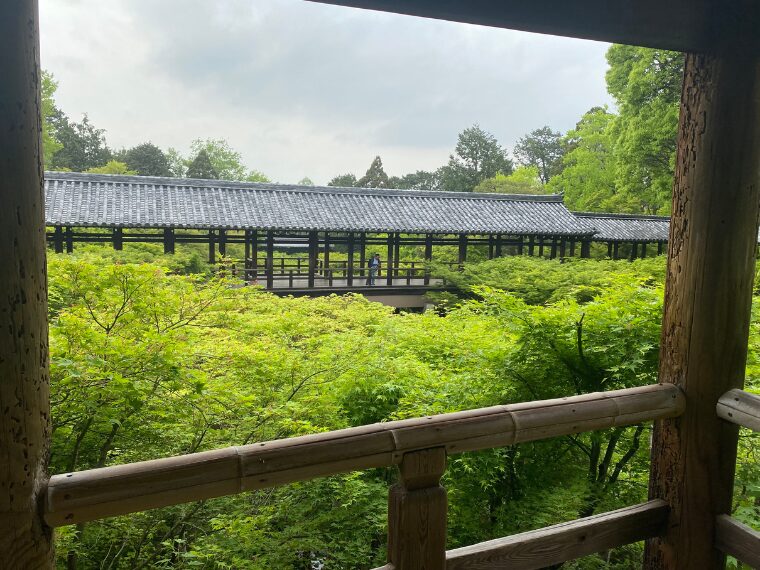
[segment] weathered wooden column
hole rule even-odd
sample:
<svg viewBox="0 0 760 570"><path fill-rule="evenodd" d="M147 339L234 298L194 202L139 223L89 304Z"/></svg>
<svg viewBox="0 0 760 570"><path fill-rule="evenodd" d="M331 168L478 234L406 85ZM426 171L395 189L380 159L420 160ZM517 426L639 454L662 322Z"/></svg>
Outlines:
<svg viewBox="0 0 760 570"><path fill-rule="evenodd" d="M672 509L665 537L649 541L645 553L646 569L690 569L711 570L724 568L724 556L714 547L716 515L730 512L736 456L737 426L717 419L716 402L727 390L743 386L747 348L760 196L760 60L737 49L727 56L687 55L682 97L669 247L660 361L660 381L678 384L685 392L687 405L684 414L677 419L655 422L649 497L666 499Z"/></svg>
<svg viewBox="0 0 760 570"><path fill-rule="evenodd" d="M66 253L73 253L73 246L74 240L73 233L73 229L70 225L65 228L65 233Z"/></svg>
<svg viewBox="0 0 760 570"><path fill-rule="evenodd" d="M538 236L538 256L540 257L544 257L544 236L540 235L542 236Z"/></svg>
<svg viewBox="0 0 760 570"><path fill-rule="evenodd" d="M661 255L663 252L663 243L662 241L658 241L657 244L657 255Z"/></svg>
<svg viewBox="0 0 760 570"><path fill-rule="evenodd" d="M399 467L400 477L399 483L391 488L389 495L388 524L388 559L394 570L445 570L447 502L446 490L438 484L446 468L446 451L441 447L412 452L405 454Z"/></svg>
<svg viewBox="0 0 760 570"><path fill-rule="evenodd" d="M615 260L619 259L619 243L620 242L616 241L613 244L613 253L612 258Z"/></svg>
<svg viewBox="0 0 760 570"><path fill-rule="evenodd" d="M46 272L46 244L40 134L40 86L38 9L36 0L6 0L0 3L0 125L0 263L3 269L0 284L0 430L0 566L7 568L52 568L52 531L42 523L38 498L44 493L50 433Z"/></svg>
<svg viewBox="0 0 760 570"><path fill-rule="evenodd" d="M566 255L566 242L564 238L560 238L559 249L559 254L560 258L564 258Z"/></svg>
<svg viewBox="0 0 760 570"><path fill-rule="evenodd" d="M495 252L495 256L498 258L502 257L503 253L503 241L502 234L496 234ZM518 245L518 255L522 255L523 251L523 236L520 235Z"/></svg>
<svg viewBox="0 0 760 570"><path fill-rule="evenodd" d="M532 257L533 255L534 257L535 249L535 236L531 235L530 237L529 235L529 240L528 255Z"/></svg>
<svg viewBox="0 0 760 570"><path fill-rule="evenodd" d="M607 256L610 258L612 258L612 247L613 245L611 241L607 242Z"/></svg>
<svg viewBox="0 0 760 570"><path fill-rule="evenodd" d="M638 242L634 241L632 242L631 243L631 248L629 258L630 261L634 261L637 258Z"/></svg>

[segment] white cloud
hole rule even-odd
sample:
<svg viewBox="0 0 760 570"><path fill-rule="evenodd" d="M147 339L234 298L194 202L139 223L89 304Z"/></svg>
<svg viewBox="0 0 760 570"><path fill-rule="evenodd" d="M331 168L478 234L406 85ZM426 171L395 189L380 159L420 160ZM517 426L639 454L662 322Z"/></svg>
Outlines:
<svg viewBox="0 0 760 570"><path fill-rule="evenodd" d="M221 3L198 0L41 0L42 63L60 82L57 100L64 111L75 117L86 111L96 126L106 129L109 143L116 148L150 140L159 146L186 149L193 138L224 138L243 155L248 164L281 182L294 182L307 175L319 183L347 170L361 175L376 154L381 154L388 172L396 174L443 165L454 146L458 132L476 122L510 148L521 135L545 124L566 131L589 107L610 102L604 87L604 44L322 5L298 0L229 0Z"/></svg>

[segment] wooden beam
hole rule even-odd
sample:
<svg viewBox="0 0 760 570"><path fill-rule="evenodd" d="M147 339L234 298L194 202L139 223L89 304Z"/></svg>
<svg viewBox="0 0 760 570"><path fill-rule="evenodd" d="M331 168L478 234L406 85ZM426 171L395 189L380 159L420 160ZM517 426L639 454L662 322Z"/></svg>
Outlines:
<svg viewBox="0 0 760 570"><path fill-rule="evenodd" d="M389 494L388 521L388 559L394 570L446 570L446 561L447 496L445 489L439 484L446 467L446 451L443 446L404 454L399 466L400 482L392 487Z"/></svg>
<svg viewBox="0 0 760 570"><path fill-rule="evenodd" d="M577 520L453 550L447 553L446 570L488 569L533 570L545 568L588 555L660 535L668 519L668 504L661 500L654 500L642 504L584 518Z"/></svg>
<svg viewBox="0 0 760 570"><path fill-rule="evenodd" d="M760 432L760 396L737 389L734 389L729 391L720 398L716 407L718 417L743 427L749 428L754 431Z"/></svg>
<svg viewBox="0 0 760 570"><path fill-rule="evenodd" d="M505 446L583 432L637 424L649 420L677 416L683 412L685 400L679 389L672 385L653 385L642 387L549 400L507 405L384 423L169 458L52 476L48 485L45 520L52 526L59 526L202 499L226 495L351 471L398 464L404 453L443 446L449 454Z"/></svg>
<svg viewBox="0 0 760 570"><path fill-rule="evenodd" d="M716 48L715 38L735 36L745 53L760 54L760 39L756 31L760 26L758 3L747 0L727 0L718 6L709 0L670 0L664 3L653 0L640 0L633 2L622 0L514 0L507 1L481 0L365 0L311 0L320 2L480 25L601 41L620 43L689 52L713 52Z"/></svg>
<svg viewBox="0 0 760 570"><path fill-rule="evenodd" d="M644 568L663 570L688 568L723 569L725 557L714 545L716 517L731 511L738 427L723 421L714 413L719 399L729 390L743 386L747 351L760 200L760 59L745 57L738 48L722 56L686 55L676 163L660 356L660 380L683 388L689 404L683 417L676 421L659 421L654 430L649 498L662 498L672 506L671 519L665 537L647 543Z"/></svg>
<svg viewBox="0 0 760 570"><path fill-rule="evenodd" d="M743 524L727 515L719 515L716 521L716 547L726 554L734 557L753 568L760 568L760 533Z"/></svg>
<svg viewBox="0 0 760 570"><path fill-rule="evenodd" d="M45 206L42 176L43 159L40 138L40 86L38 6L36 0L7 0L0 3L0 125L0 263L3 269L0 285L0 443L0 566L7 568L53 568L52 534L43 521L38 508L40 492L44 493L50 433L46 267Z"/></svg>

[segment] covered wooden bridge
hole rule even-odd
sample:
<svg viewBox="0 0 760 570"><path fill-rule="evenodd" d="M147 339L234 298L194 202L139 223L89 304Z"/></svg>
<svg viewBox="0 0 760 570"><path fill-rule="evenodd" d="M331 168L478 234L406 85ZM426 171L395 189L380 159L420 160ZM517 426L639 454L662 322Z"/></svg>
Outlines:
<svg viewBox="0 0 760 570"><path fill-rule="evenodd" d="M558 195L514 195L355 188L343 188L89 174L49 172L45 174L47 240L55 252L72 251L75 243L110 243L116 250L132 242L161 243L166 253L173 253L178 244L206 244L210 263L222 256L244 260L238 271L270 289L297 289L321 287L363 287L367 280L367 259L375 253L381 254L381 277L376 284L390 287L427 286L431 279L426 263L439 257L440 248L447 247L446 258L452 266L466 262L470 253L488 259L505 255L532 255L548 257L587 256L595 229L569 212ZM301 254L284 256L284 251Z"/></svg>
<svg viewBox="0 0 760 570"><path fill-rule="evenodd" d="M753 0L639 0L517 0L503 3L492 0L334 0L330 3L531 31L687 51L681 105L660 357L659 384L550 401L523 403L390 423L48 477L47 462L51 434L47 333L45 212L40 135L40 83L38 13L36 0L6 0L0 4L0 259L0 527L0 564L13 570L53 568L53 527L190 501L238 493L358 469L398 466L398 482L389 492L387 570L535 569L645 539L644 568L654 570L720 570L729 553L755 569L760 567L760 533L732 518L732 497L739 426L760 431L760 397L743 392L760 207L760 2ZM450 454L645 422L654 421L648 501L613 512L453 550L446 550L447 496L440 482ZM373 232L379 227L340 228L344 231ZM412 226L392 231L431 231Z"/></svg>

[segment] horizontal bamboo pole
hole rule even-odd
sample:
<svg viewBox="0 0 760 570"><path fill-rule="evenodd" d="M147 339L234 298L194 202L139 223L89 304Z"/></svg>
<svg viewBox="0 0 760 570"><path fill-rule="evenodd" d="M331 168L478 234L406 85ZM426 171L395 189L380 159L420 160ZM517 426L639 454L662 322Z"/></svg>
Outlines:
<svg viewBox="0 0 760 570"><path fill-rule="evenodd" d="M48 484L44 509L46 522L52 526L59 526L279 485L352 471L398 464L405 452L443 446L449 454L496 447L677 416L683 412L684 400L681 390L670 384L649 386L557 399L499 406L384 423L212 451L53 476Z"/></svg>
<svg viewBox="0 0 760 570"><path fill-rule="evenodd" d="M734 557L753 568L760 568L760 533L727 515L719 515L716 521L716 547L723 552Z"/></svg>
<svg viewBox="0 0 760 570"><path fill-rule="evenodd" d="M506 537L452 550L447 553L446 570L484 570L508 568L512 570L531 570L543 568L591 554L661 535L667 523L669 508L665 501L655 500L646 503Z"/></svg>
<svg viewBox="0 0 760 570"><path fill-rule="evenodd" d="M758 432L760 432L760 396L749 393L739 389L732 389L727 392L720 398L716 407L717 415L723 419Z"/></svg>

